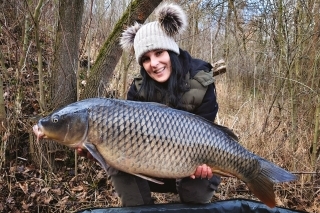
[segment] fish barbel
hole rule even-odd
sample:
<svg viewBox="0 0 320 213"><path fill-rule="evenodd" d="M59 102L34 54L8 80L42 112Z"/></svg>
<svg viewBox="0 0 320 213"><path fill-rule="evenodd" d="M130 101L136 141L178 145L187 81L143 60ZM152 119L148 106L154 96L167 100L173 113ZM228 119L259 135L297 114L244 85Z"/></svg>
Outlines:
<svg viewBox="0 0 320 213"><path fill-rule="evenodd" d="M38 124L33 127L34 133L39 137L47 138L72 148L86 148L100 163L105 170L110 166L122 171L159 183L160 182L151 177L164 178L180 178L187 177L193 174L199 165L206 164L216 173L224 175L229 174L237 177L246 183L249 189L263 202L270 207L275 207L275 196L273 188L274 183L285 182L295 180L296 176L287 171L247 150L237 142L235 135L228 129L210 122L199 116L184 111L173 109L161 104L123 100L98 98L93 98L76 102L54 112L48 116L39 120Z"/></svg>

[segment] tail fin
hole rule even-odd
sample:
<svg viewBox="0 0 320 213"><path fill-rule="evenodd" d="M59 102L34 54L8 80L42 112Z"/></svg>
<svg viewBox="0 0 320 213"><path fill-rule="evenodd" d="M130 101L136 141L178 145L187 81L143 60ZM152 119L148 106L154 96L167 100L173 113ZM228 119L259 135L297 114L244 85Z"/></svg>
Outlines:
<svg viewBox="0 0 320 213"><path fill-rule="evenodd" d="M272 208L276 206L275 200L275 196L273 188L274 183L287 182L295 180L297 177L289 172L264 159L260 158L259 160L261 168L259 175L254 179L247 182L247 185L250 190L251 191L264 203L268 206Z"/></svg>

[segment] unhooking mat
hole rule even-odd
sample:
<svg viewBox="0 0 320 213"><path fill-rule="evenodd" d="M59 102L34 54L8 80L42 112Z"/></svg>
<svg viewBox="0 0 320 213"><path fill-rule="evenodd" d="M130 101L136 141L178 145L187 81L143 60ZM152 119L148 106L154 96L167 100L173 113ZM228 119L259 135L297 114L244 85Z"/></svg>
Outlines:
<svg viewBox="0 0 320 213"><path fill-rule="evenodd" d="M151 213L155 212L184 213L304 213L306 212L279 207L271 208L260 202L251 200L243 199L229 199L231 200L218 201L213 203L207 204L193 204L195 205L187 204L158 204L145 206L127 207L121 207L99 208L94 208L86 209L76 212L79 213Z"/></svg>

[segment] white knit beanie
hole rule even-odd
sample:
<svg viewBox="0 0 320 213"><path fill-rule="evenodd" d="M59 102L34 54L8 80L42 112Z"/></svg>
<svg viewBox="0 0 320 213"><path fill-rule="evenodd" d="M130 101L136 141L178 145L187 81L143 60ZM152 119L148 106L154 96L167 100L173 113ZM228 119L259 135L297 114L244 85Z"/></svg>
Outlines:
<svg viewBox="0 0 320 213"><path fill-rule="evenodd" d="M149 51L158 49L169 50L179 54L179 48L173 37L178 34L182 32L186 28L187 24L187 17L185 13L180 6L172 3L164 3L157 9L155 13L158 21L148 23L143 25L136 23L132 26L126 29L122 34L120 40L120 44L123 49L129 51L134 48L136 60L141 66L141 59L143 55Z"/></svg>

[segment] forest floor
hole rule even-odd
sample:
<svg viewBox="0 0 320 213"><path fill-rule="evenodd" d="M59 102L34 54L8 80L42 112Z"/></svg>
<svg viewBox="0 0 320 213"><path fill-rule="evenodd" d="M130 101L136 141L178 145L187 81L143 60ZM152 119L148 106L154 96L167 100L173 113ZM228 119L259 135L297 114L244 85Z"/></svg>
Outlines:
<svg viewBox="0 0 320 213"><path fill-rule="evenodd" d="M97 163L80 156L78 163L78 173L76 177L74 167L67 167L68 161L60 161L61 167L54 173L47 170L37 168L22 158L16 158L6 164L1 171L0 188L0 212L9 212L13 213L28 212L75 212L83 209L97 207L116 207L120 206L120 202L105 173ZM277 198L277 206L282 207L310 212L319 212L320 197L318 192L318 196L311 200L303 199L296 190L299 186L293 183L277 184L275 190ZM240 198L258 200L255 196L251 194L243 182L235 178L222 178L222 182L218 190L213 197L212 202L236 198ZM178 195L170 193L165 194L161 193L152 193L155 203L178 203L179 199ZM304 193L317 194L314 190L319 188L307 184L303 187Z"/></svg>

